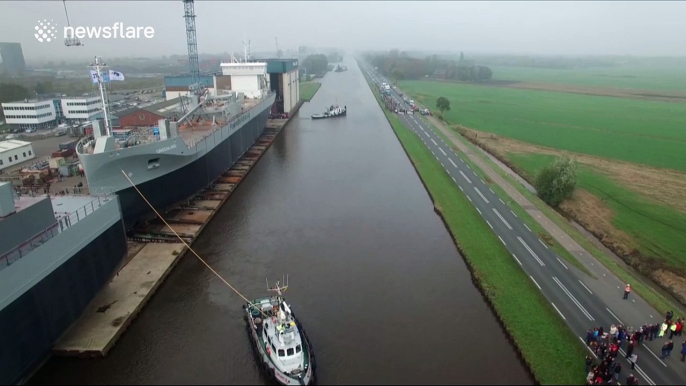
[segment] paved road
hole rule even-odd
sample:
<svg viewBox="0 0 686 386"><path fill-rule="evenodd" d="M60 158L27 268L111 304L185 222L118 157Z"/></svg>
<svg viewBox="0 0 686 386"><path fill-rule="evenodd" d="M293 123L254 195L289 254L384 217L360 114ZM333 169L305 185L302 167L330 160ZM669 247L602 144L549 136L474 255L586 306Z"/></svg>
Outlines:
<svg viewBox="0 0 686 386"><path fill-rule="evenodd" d="M591 278L562 259L546 246L488 186L464 161L462 157L456 154L419 116L399 114L401 121L417 134L478 211L513 257L569 326L584 343L587 329L594 326L603 326L607 330L612 323L636 327L650 321L655 322L661 317L643 301L639 303L621 300L622 287L609 297L616 296L616 300L608 301L607 289L619 282L601 266L595 274L603 273L603 280ZM682 341L675 339L675 350L672 357L664 361L658 358L664 339L637 348L634 352L639 356L635 371L630 370L630 363L621 355L623 363L622 382L631 373L639 377L642 384L683 384L686 379L686 364L677 360ZM373 81L378 84L389 81L367 68ZM603 297L591 290L597 286L596 281L603 281ZM392 97L402 105L404 100L394 91ZM623 310L632 306L633 312L618 312L617 307ZM579 357L580 369L584 359Z"/></svg>

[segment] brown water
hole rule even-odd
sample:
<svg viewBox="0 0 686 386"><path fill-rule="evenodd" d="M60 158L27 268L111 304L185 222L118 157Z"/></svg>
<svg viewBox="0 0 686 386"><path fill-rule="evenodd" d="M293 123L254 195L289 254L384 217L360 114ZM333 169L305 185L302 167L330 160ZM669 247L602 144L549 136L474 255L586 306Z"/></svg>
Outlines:
<svg viewBox="0 0 686 386"><path fill-rule="evenodd" d="M196 251L249 298L265 295L265 277L272 281L289 273L291 287L285 295L307 330L317 353L319 384L533 383L470 278L470 274L433 207L429 197L354 62L349 59L347 72L327 74L312 103L305 104L194 244ZM262 384L266 382L256 365L242 316L241 300L190 255L185 256L105 359L52 358L30 383L91 384ZM335 101L350 108L347 118L313 121L307 118Z"/></svg>

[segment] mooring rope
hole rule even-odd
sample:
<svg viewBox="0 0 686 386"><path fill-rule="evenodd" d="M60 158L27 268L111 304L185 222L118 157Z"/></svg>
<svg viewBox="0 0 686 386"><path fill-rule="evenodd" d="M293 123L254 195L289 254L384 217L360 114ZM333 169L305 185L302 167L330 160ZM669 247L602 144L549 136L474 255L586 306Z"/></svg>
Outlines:
<svg viewBox="0 0 686 386"><path fill-rule="evenodd" d="M218 273L203 259L199 256L189 244L187 244L185 240L179 236L177 232L172 228L147 199L124 171L120 169L122 173L131 185L138 193L141 197L154 212L157 216L174 234L197 258L199 260L215 275L225 284L239 296L249 304L255 306L254 304L243 295ZM258 307L255 307L266 319L270 318Z"/></svg>

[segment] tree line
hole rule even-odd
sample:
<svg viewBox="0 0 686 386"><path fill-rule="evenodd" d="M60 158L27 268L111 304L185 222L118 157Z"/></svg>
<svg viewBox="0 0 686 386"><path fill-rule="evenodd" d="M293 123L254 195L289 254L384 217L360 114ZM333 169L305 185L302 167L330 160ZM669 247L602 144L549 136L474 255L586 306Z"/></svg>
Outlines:
<svg viewBox="0 0 686 386"><path fill-rule="evenodd" d="M308 56L302 61L301 66L306 70L307 74L317 74L322 75L327 72L329 61L326 55L322 54L314 54Z"/></svg>
<svg viewBox="0 0 686 386"><path fill-rule="evenodd" d="M439 58L437 55L428 56L424 59L412 57L405 53L395 49L387 52L375 53L366 54L366 59L382 73L397 80L404 79L416 79L428 77L437 77L445 79L453 79L470 82L480 82L489 80L493 77L493 72L488 66L478 65L472 60L467 59L461 52L459 60L451 60Z"/></svg>

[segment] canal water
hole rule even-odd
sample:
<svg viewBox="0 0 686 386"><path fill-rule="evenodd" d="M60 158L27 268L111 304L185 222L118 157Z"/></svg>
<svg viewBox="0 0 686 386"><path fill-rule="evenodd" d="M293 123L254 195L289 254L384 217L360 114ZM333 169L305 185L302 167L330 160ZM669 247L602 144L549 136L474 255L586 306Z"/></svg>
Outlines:
<svg viewBox="0 0 686 386"><path fill-rule="evenodd" d="M196 251L248 298L265 295L265 277L272 283L288 273L291 285L285 294L309 334L317 354L319 384L522 384L533 383L471 279L467 268L432 205L428 195L373 96L355 62L350 57L347 72L327 73L313 102L305 104L193 245ZM29 383L39 384L263 384L267 382L256 365L246 331L240 299L189 253L184 257L105 359L51 358ZM347 118L313 121L308 117L335 103L348 106Z"/></svg>

